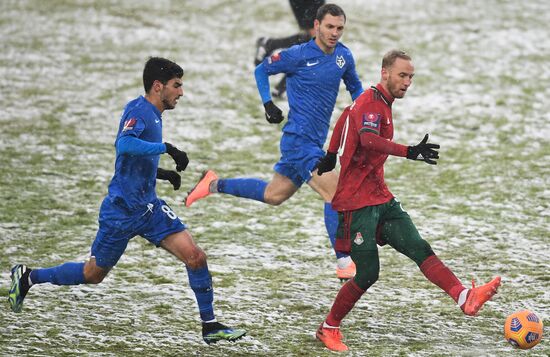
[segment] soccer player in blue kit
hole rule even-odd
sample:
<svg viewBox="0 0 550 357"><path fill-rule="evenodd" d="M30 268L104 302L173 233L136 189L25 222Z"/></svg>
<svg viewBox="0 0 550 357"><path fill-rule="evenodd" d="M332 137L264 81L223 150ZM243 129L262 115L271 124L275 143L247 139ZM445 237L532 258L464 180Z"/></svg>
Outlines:
<svg viewBox="0 0 550 357"><path fill-rule="evenodd" d="M265 109L265 115L268 122L274 124L282 122L284 118L281 110L272 102L268 76L280 73L287 74L287 88L289 107L288 122L284 125L280 145L281 157L274 167L275 173L270 183L256 178L236 178L220 179L213 170L207 170L186 198L186 206L213 193L218 192L255 200L272 205L279 205L292 196L305 182L325 200L325 223L333 248L338 224L338 213L332 209L331 200L336 190L338 176L334 171L328 176L315 175L317 162L324 156L323 146L329 131L331 115L335 105L342 78L353 100L364 91L355 69L355 62L350 50L339 41L343 33L346 20L345 12L338 6L333 4L325 4L318 9L314 24L316 37L306 43L294 46L266 59L256 67L255 74L257 86ZM355 274L355 266L347 254L337 252L337 277L343 280L352 278Z"/></svg>
<svg viewBox="0 0 550 357"><path fill-rule="evenodd" d="M20 264L14 266L11 271L11 286L8 299L13 312L21 312L24 297L32 286L44 283L59 285L97 284L103 281L111 269L115 266L125 250L130 239L139 234L156 246L163 248L175 256L186 265L190 285L196 297L202 322L202 333L204 341L209 344L222 340L236 340L245 335L246 331L228 327L216 321L214 313L212 281L204 251L197 246L187 228L167 204L156 196L156 179L169 180L177 191L181 182L179 174L175 171L158 168L160 155L166 153L175 161L177 171L184 171L189 161L187 154L168 143L162 141L162 113L166 110L174 109L183 93L182 84L183 70L178 64L164 58L152 57L146 62L143 73L143 83L146 94L127 103L121 118L115 143L116 151L115 172L108 189L108 194L102 202L99 214L99 228L91 249L91 258L85 262L69 262L54 267L34 270Z"/></svg>

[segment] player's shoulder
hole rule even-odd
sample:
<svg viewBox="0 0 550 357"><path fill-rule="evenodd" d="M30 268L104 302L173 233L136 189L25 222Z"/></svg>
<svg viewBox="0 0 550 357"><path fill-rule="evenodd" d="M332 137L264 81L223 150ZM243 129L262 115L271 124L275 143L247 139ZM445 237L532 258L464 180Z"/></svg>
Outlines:
<svg viewBox="0 0 550 357"><path fill-rule="evenodd" d="M335 49L341 56L342 54L346 56L353 57L353 55L350 49L344 44L340 42L338 42Z"/></svg>
<svg viewBox="0 0 550 357"><path fill-rule="evenodd" d="M125 107L124 112L123 118L133 118L137 119L146 120L153 115L152 108L151 110L152 105L142 96L134 99L128 102Z"/></svg>
<svg viewBox="0 0 550 357"><path fill-rule="evenodd" d="M317 52L312 40L310 41L294 45L285 50L288 54L294 58L299 59L306 59L320 55Z"/></svg>
<svg viewBox="0 0 550 357"><path fill-rule="evenodd" d="M365 107L368 107L372 109L381 108L383 107L384 103L378 92L372 89L373 88L368 88L355 100L352 106L352 109L357 110L364 110Z"/></svg>

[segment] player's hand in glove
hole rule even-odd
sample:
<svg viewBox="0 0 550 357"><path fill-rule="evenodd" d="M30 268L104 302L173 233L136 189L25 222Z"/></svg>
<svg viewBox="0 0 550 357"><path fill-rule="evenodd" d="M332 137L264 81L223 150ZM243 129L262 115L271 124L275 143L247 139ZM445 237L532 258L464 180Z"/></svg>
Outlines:
<svg viewBox="0 0 550 357"><path fill-rule="evenodd" d="M271 100L265 103L264 104L265 112L265 116L267 121L272 124L276 124L281 123L284 119L283 113L282 112L280 108L278 108Z"/></svg>
<svg viewBox="0 0 550 357"><path fill-rule="evenodd" d="M172 157L176 164L176 169L178 172L183 171L185 170L189 162L189 160L187 154L183 151L181 151L171 144L165 142L166 149L166 153L167 153Z"/></svg>
<svg viewBox="0 0 550 357"><path fill-rule="evenodd" d="M181 184L181 179L180 175L176 172L175 171L167 170L161 168L157 168L157 174L156 178L160 180L166 180L170 182L173 186L174 190L178 190L180 188Z"/></svg>
<svg viewBox="0 0 550 357"><path fill-rule="evenodd" d="M414 146L409 146L407 153L407 159L423 161L429 164L434 165L438 163L434 160L439 158L439 154L437 150L434 149L440 149L440 145L427 142L430 134L426 134L422 141L418 144ZM421 156L421 158L418 157Z"/></svg>
<svg viewBox="0 0 550 357"><path fill-rule="evenodd" d="M336 165L336 159L337 161L336 153L332 153L328 152L327 153L323 158L322 157L316 165L314 169L316 168L318 170L317 173L319 176L334 169Z"/></svg>

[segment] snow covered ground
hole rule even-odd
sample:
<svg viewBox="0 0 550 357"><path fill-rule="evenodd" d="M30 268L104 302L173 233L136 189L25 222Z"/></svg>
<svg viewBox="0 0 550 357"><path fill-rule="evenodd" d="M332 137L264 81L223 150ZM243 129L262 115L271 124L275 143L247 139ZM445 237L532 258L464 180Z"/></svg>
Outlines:
<svg viewBox="0 0 550 357"><path fill-rule="evenodd" d="M287 2L267 1L21 1L0 2L0 251L0 294L7 297L10 266L20 263L41 267L85 259L95 234L97 210L112 174L114 151L112 145L123 104L142 93L141 72L148 55L161 55L177 61L185 69L183 98L176 110L166 113L164 137L187 151L191 160L178 193L159 183L159 195L170 203L208 254L215 285L217 314L221 321L247 329L250 335L238 343L207 346L201 340L197 309L183 268L170 255L135 238L120 263L102 285L71 287L41 286L31 289L22 314L12 314L6 301L0 311L0 355L56 356L61 355L304 355L331 355L314 337L314 331L326 315L340 284L334 277L335 265L323 224L321 200L306 186L280 208L215 195L186 209L181 202L204 168L215 168L221 176L253 176L269 179L278 156L279 128L266 124L252 74L254 45L257 36L282 36L294 33L297 27ZM417 71L407 98L394 102L395 140L407 144L417 143L427 131L442 146L440 164L434 167L396 158L387 160L387 182L433 248L466 285L473 278L481 284L499 273L504 281L499 294L474 318L464 317L450 299L424 279L414 264L387 246L380 249L381 277L359 302L341 327L353 356L516 356L518 352L505 343L502 332L505 316L524 307L535 311L548 326L550 293L548 273L550 266L550 65L550 5L545 1L375 1L337 0L349 16L343 41L353 51L364 87L378 82L381 57L390 48L402 48L412 55ZM528 355L549 356L547 337ZM343 87L333 117L351 101Z"/></svg>

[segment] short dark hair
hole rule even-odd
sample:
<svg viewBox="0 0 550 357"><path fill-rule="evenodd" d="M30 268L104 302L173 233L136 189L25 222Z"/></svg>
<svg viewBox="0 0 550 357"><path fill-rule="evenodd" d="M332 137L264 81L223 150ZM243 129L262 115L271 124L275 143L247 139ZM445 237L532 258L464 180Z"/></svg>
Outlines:
<svg viewBox="0 0 550 357"><path fill-rule="evenodd" d="M164 84L165 84L170 80L174 78L182 78L184 72L182 68L176 63L164 58L158 57L150 57L146 63L143 72L143 83L146 94L149 92L152 86L154 81L157 80Z"/></svg>
<svg viewBox="0 0 550 357"><path fill-rule="evenodd" d="M325 4L319 8L316 15L316 19L320 22L322 21L327 14L329 14L336 17L337 16L343 16L345 21L346 21L346 16L343 10L340 6L333 4Z"/></svg>
<svg viewBox="0 0 550 357"><path fill-rule="evenodd" d="M391 50L384 55L382 62L382 68L386 68L386 69L392 66L397 58L399 58L410 61L412 59L410 55L408 55L405 51L399 50L393 49L395 50Z"/></svg>

